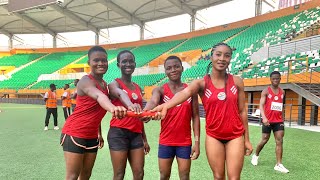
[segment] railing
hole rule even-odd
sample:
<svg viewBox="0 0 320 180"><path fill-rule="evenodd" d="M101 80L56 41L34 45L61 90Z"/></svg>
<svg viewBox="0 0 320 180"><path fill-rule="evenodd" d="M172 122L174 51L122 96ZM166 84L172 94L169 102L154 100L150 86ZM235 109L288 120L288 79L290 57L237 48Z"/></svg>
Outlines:
<svg viewBox="0 0 320 180"><path fill-rule="evenodd" d="M308 85L307 90L311 90L313 89L312 84L320 84L320 65L317 69L317 67L309 67L308 62L308 58L304 59L302 59L288 60L283 63L284 62L276 62L269 65L265 65L263 69L273 69L270 73L276 69L273 67L279 67L280 64L286 66L284 67L288 67L288 69L284 71L278 70L282 75L281 79L281 83L303 83L307 85ZM259 77L260 72L256 72L253 74L254 78L246 79L244 80L245 84L245 86L253 86L270 84L270 80L269 76Z"/></svg>
<svg viewBox="0 0 320 180"><path fill-rule="evenodd" d="M319 120L318 113L318 107L315 105L302 105L284 104L283 115L283 117L284 121L289 123L289 126L292 126L292 124L307 125L305 124L313 125L317 125ZM261 124L262 122L261 115L258 104L247 104L248 120L250 122L255 122Z"/></svg>
<svg viewBox="0 0 320 180"><path fill-rule="evenodd" d="M269 47L268 53L268 57L277 57L283 55L292 54L300 52L312 51L313 50L320 49L320 35L316 36L314 36L302 39L291 41L286 43L282 43L278 45L273 45Z"/></svg>

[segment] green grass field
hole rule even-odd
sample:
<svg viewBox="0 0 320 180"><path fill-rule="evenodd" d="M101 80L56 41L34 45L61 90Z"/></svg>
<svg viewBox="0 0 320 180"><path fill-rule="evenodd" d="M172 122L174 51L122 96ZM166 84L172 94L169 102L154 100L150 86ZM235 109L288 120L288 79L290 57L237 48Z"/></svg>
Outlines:
<svg viewBox="0 0 320 180"><path fill-rule="evenodd" d="M58 145L61 131L54 131L52 117L50 120L49 131L43 131L44 125L45 110L44 106L34 105L1 104L0 108L3 112L0 113L0 171L0 180L15 179L55 179L59 180L64 179L65 171L65 166L62 148ZM283 164L290 170L290 174L282 174L274 171L273 168L275 164L275 154L274 152L275 144L272 138L261 153L258 167L253 167L250 163L250 157L245 158L244 166L241 179L249 180L264 179L298 180L305 179L319 179L320 171L320 157L319 153L320 145L320 133L288 128L287 127L284 142L284 153ZM146 156L145 171L145 179L150 180L159 179L157 159L157 149L159 130L159 122L153 121L145 125L146 131L151 149L150 154ZM193 161L191 172L191 179L198 180L212 179L212 174L206 158L204 146L204 121L201 122L201 153L198 160ZM107 143L105 147L99 151L91 179L97 180L106 179L112 179L112 167ZM250 131L251 141L255 147L259 140L261 135L260 127L250 126ZM105 141L106 143L106 135L109 125L109 115L107 115L102 124ZM64 119L61 106L59 109L58 115L59 123L59 127L63 126ZM171 179L178 179L177 165L174 162ZM128 165L125 179L132 179L131 171Z"/></svg>

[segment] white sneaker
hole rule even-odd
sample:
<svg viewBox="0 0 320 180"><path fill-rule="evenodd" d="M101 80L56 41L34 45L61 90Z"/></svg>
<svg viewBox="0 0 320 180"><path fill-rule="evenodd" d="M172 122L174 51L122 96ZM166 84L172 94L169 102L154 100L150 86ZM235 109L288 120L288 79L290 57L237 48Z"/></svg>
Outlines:
<svg viewBox="0 0 320 180"><path fill-rule="evenodd" d="M55 125L54 130L59 130L59 128L60 127L56 126Z"/></svg>
<svg viewBox="0 0 320 180"><path fill-rule="evenodd" d="M257 166L258 164L258 160L259 156L257 156L254 154L253 153L251 163L252 165Z"/></svg>
<svg viewBox="0 0 320 180"><path fill-rule="evenodd" d="M48 130L48 126L45 126L44 131L47 131Z"/></svg>
<svg viewBox="0 0 320 180"><path fill-rule="evenodd" d="M274 168L274 170L284 173L289 173L289 170L284 167L283 164L276 164Z"/></svg>

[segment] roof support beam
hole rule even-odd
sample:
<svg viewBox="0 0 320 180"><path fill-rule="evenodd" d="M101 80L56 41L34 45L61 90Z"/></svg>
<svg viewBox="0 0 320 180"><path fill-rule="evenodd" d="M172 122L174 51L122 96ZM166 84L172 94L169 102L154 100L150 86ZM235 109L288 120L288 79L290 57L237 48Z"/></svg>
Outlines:
<svg viewBox="0 0 320 180"><path fill-rule="evenodd" d="M56 33L52 30L43 26L43 25L38 22L27 16L23 16L19 13L13 13L14 15L18 17L22 20L26 20L27 21L36 27L44 31L53 36L55 36Z"/></svg>
<svg viewBox="0 0 320 180"><path fill-rule="evenodd" d="M9 36L9 42L10 40L9 46L10 48L10 42L12 47L12 40L15 40L23 44L24 44L24 40L11 33L4 29L0 29L0 33L1 33L7 36L8 38Z"/></svg>
<svg viewBox="0 0 320 180"><path fill-rule="evenodd" d="M61 7L55 4L51 6L53 9L65 16L77 22L86 27L95 33L99 33L99 29L86 21L79 17L69 10Z"/></svg>
<svg viewBox="0 0 320 180"><path fill-rule="evenodd" d="M0 33L1 33L9 37L13 36L12 35L11 33L3 29L0 29Z"/></svg>
<svg viewBox="0 0 320 180"><path fill-rule="evenodd" d="M264 4L265 3L274 9L275 8L274 4L271 3L267 0L263 0ZM271 2L275 3L274 0Z"/></svg>
<svg viewBox="0 0 320 180"><path fill-rule="evenodd" d="M122 16L130 21L131 23L136 24L141 27L143 26L143 22L136 17L132 14L128 12L122 8L121 7L110 0L97 0L97 2L98 2L112 10Z"/></svg>
<svg viewBox="0 0 320 180"><path fill-rule="evenodd" d="M24 16L17 12L13 13L12 14L20 18L22 21L25 20L27 21L36 27L40 29L53 36L57 35L56 34L54 31L44 26L38 22L31 18L27 16ZM5 6L2 7L8 11L8 8Z"/></svg>
<svg viewBox="0 0 320 180"><path fill-rule="evenodd" d="M179 0L167 0L170 2L174 5L182 10L186 13L192 16L193 15L195 14L195 11L190 8L187 4L183 3Z"/></svg>

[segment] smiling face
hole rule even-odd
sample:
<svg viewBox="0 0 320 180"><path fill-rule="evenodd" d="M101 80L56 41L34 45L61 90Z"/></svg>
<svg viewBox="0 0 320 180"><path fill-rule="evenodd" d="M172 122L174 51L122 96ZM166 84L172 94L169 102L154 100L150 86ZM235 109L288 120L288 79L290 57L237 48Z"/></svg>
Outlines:
<svg viewBox="0 0 320 180"><path fill-rule="evenodd" d="M232 55L232 51L231 50L228 46L224 45L218 45L213 51L213 55L212 53L211 59L213 67L216 71L225 71L230 63Z"/></svg>
<svg viewBox="0 0 320 180"><path fill-rule="evenodd" d="M117 64L120 69L122 74L129 75L130 75L134 72L136 65L135 59L134 58L132 54L128 52L124 52L126 53L123 53L119 56L119 60L118 64Z"/></svg>
<svg viewBox="0 0 320 180"><path fill-rule="evenodd" d="M165 69L165 72L168 78L172 81L176 81L181 79L181 76L183 71L183 67L180 61L176 59L167 59L164 65Z"/></svg>
<svg viewBox="0 0 320 180"><path fill-rule="evenodd" d="M91 53L89 57L88 63L91 69L91 72L96 75L102 75L106 73L108 69L107 53L100 51L95 51Z"/></svg>

